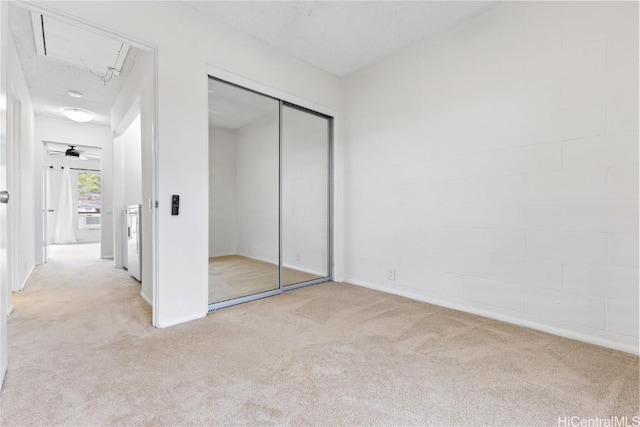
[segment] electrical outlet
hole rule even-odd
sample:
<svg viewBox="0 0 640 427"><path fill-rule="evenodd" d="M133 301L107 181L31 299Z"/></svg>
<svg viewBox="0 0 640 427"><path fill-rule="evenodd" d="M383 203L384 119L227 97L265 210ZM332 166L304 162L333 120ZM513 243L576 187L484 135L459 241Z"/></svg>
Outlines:
<svg viewBox="0 0 640 427"><path fill-rule="evenodd" d="M387 271L387 280L394 280L396 279L396 275L395 268L389 268Z"/></svg>
<svg viewBox="0 0 640 427"><path fill-rule="evenodd" d="M296 252L296 256L295 257L296 261L301 261L301 254L300 252Z"/></svg>

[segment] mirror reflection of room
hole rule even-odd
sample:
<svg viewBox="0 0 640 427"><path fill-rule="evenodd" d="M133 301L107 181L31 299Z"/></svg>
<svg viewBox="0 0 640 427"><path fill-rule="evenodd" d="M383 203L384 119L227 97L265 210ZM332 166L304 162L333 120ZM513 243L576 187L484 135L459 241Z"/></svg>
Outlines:
<svg viewBox="0 0 640 427"><path fill-rule="evenodd" d="M329 219L329 175L330 119L325 116L219 80L211 78L209 83L209 303L217 308L280 292L285 288L293 288L330 280Z"/></svg>
<svg viewBox="0 0 640 427"><path fill-rule="evenodd" d="M209 284L209 303L215 303L279 289L279 101L215 80L209 80L210 189Z"/></svg>
<svg viewBox="0 0 640 427"><path fill-rule="evenodd" d="M329 276L328 255L328 188L329 124L326 118L288 106L283 106L282 113L282 255L283 259L282 286L287 286L318 279Z"/></svg>

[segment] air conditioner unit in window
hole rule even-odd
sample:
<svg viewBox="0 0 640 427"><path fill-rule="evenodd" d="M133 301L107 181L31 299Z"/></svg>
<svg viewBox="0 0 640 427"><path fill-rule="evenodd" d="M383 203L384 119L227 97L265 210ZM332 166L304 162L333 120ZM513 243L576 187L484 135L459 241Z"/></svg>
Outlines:
<svg viewBox="0 0 640 427"><path fill-rule="evenodd" d="M98 212L98 214L78 214L78 230L96 230L101 228L101 216Z"/></svg>

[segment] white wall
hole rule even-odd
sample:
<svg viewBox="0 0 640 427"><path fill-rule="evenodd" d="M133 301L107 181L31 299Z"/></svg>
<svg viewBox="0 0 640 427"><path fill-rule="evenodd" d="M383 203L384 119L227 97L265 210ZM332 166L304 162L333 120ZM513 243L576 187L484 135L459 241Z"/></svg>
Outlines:
<svg viewBox="0 0 640 427"><path fill-rule="evenodd" d="M127 268L127 253L125 237L127 230L126 219L123 202L125 185L124 182L124 164L122 160L123 145L122 136L114 136L111 148L111 159L112 192L109 202L112 213L112 232L109 237L115 268Z"/></svg>
<svg viewBox="0 0 640 427"><path fill-rule="evenodd" d="M126 266L123 250L123 235L121 231L124 225L121 210L129 204L142 204L141 222L142 232L142 264L141 269L142 285L141 295L151 306L153 299L153 282L152 278L153 266L152 248L153 244L150 202L152 198L152 152L154 109L153 57L150 52L140 51L136 57L135 65L111 109L111 126L114 133L114 146L124 143L121 136L138 116L137 132L138 140L133 143L126 143L124 149L130 151L127 155L128 165L122 159L120 154L114 153L113 161L114 175L114 185L113 200L115 212L113 241L116 249L114 258L116 267ZM135 193L130 192L127 178L123 175L122 168L135 175ZM121 176L116 176L116 170L120 171Z"/></svg>
<svg viewBox="0 0 640 427"><path fill-rule="evenodd" d="M210 127L209 132L209 243L209 257L237 254L237 228L236 220L238 213L236 207L237 134L236 130Z"/></svg>
<svg viewBox="0 0 640 427"><path fill-rule="evenodd" d="M142 182L141 167L142 163L141 158L141 129L140 116L137 116L122 136L123 140L123 147L124 179L125 184L124 193L124 205L128 206L142 203Z"/></svg>
<svg viewBox="0 0 640 427"><path fill-rule="evenodd" d="M141 119L138 114L123 132L113 140L113 193L112 197L113 213L113 228L114 232L112 236L114 257L114 264L116 268L128 267L127 235L127 229L126 210L128 206L142 204L142 144ZM142 253L151 247L142 245ZM144 295L145 300L151 304L151 299ZM134 110L139 113L139 107L137 103Z"/></svg>
<svg viewBox="0 0 640 427"><path fill-rule="evenodd" d="M48 141L64 143L72 145L81 145L95 147L102 147L109 143L111 137L109 127L96 125L85 123L80 123L69 120L37 116L35 119L35 129L38 137L36 142Z"/></svg>
<svg viewBox="0 0 640 427"><path fill-rule="evenodd" d="M352 282L632 352L638 352L638 4L607 2L516 2L503 5L436 38L416 43L347 80L346 229L347 277ZM396 281L385 280L388 268L396 268Z"/></svg>
<svg viewBox="0 0 640 427"><path fill-rule="evenodd" d="M101 172L101 182L102 198L101 219L100 252L102 259L114 259L114 244L113 240L114 228L114 217L113 200L115 189L115 184L113 158L113 141L110 139L104 141L101 150L100 166Z"/></svg>
<svg viewBox="0 0 640 427"><path fill-rule="evenodd" d="M112 206L113 210L113 235L109 237L113 242L114 263L116 268L126 266L125 258L127 254L124 248L126 244L125 240L126 220L123 212L128 206L142 204L141 139L141 120L138 114L120 135L113 140L113 156L112 160L113 182Z"/></svg>
<svg viewBox="0 0 640 427"><path fill-rule="evenodd" d="M39 217L33 209L34 193L34 136L33 131L34 115L31 101L27 86L13 39L9 35L8 64L8 91L7 108L9 124L8 129L7 149L9 158L8 179L8 189L11 194L11 199L8 205L9 213L9 238L13 248L9 254L11 287L13 291L21 290L36 262L36 240L34 231L35 223Z"/></svg>
<svg viewBox="0 0 640 427"><path fill-rule="evenodd" d="M182 5L168 2L46 2L38 5L56 9L149 43L157 47L158 128L154 130L158 137L158 265L158 285L156 325L162 327L206 316L208 304L208 233L201 232L208 227L208 172L207 64L212 65L314 103L338 110L341 97L338 79L223 24L215 24L204 16ZM170 204L172 193L181 195L181 215L172 217ZM153 22L153 25L140 25L141 22ZM192 185L197 181L204 185Z"/></svg>
<svg viewBox="0 0 640 427"><path fill-rule="evenodd" d="M236 175L237 251L240 255L276 264L279 262L279 123L277 109L279 104L275 103L276 113L264 116L237 130Z"/></svg>

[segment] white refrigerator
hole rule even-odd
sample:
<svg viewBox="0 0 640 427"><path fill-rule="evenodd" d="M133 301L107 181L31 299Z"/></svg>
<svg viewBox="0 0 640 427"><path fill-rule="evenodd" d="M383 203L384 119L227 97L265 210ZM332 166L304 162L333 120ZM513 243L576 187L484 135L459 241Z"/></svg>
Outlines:
<svg viewBox="0 0 640 427"><path fill-rule="evenodd" d="M132 205L127 208L127 268L129 274L139 281L141 281L141 260L142 250L141 246L142 242L141 229L141 205Z"/></svg>

